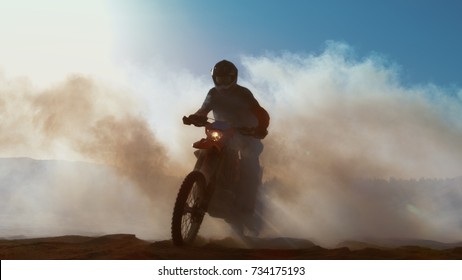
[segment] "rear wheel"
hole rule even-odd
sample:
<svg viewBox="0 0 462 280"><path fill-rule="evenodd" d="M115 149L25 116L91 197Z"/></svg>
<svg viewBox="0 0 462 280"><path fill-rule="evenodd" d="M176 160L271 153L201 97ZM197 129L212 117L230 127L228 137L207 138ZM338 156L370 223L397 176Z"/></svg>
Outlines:
<svg viewBox="0 0 462 280"><path fill-rule="evenodd" d="M187 175L181 186L177 196L174 208L171 227L172 240L174 245L178 246L189 245L193 243L196 237L206 211L205 206L205 179L202 173L194 171Z"/></svg>

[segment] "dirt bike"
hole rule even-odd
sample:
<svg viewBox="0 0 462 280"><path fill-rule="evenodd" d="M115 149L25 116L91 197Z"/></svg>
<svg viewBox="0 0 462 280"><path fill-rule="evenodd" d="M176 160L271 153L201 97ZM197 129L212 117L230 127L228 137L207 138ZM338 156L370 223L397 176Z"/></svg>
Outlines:
<svg viewBox="0 0 462 280"><path fill-rule="evenodd" d="M197 159L194 169L185 178L178 192L173 212L171 227L172 240L175 246L192 245L197 235L205 214L208 213L210 217L221 218L231 225L233 229L241 234L246 226L250 228L248 221L237 209L236 205L237 195L236 190L240 183L240 151L232 146L236 133L248 136L253 136L253 129L232 127L229 123L222 121L209 122L206 117L195 118L189 117L183 117L183 123L187 125L193 124L198 127L205 127L206 137L194 143L193 147L197 149L194 153Z"/></svg>

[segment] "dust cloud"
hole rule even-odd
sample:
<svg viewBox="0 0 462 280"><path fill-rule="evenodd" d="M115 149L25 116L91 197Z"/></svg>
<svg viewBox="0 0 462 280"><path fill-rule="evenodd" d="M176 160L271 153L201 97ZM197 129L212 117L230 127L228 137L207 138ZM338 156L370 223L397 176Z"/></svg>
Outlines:
<svg viewBox="0 0 462 280"><path fill-rule="evenodd" d="M73 76L61 84L47 90L37 93L26 87L20 88L9 88L3 96L2 102L4 115L7 121L2 123L1 149L3 153L13 150L19 151L19 147L23 152L22 156L26 156L30 153L37 157L85 160L110 166L115 168L119 174L126 176L133 180L147 193L156 191L152 183L153 179L159 180L163 174L168 161L164 147L157 141L151 129L144 118L136 112L136 103L122 93L105 87L90 79L82 76Z"/></svg>
<svg viewBox="0 0 462 280"><path fill-rule="evenodd" d="M125 92L101 84L88 77L75 75L63 82L45 90L38 91L25 79L1 80L1 121L0 152L3 157L9 157L19 165L17 157L23 157L39 159L43 162L28 163L28 159L23 159L25 167L13 169L7 162L2 166L3 180L2 184L3 192L9 194L3 206L3 221L12 228L22 229L26 227L26 232L35 233L34 229L29 229L32 224L42 228L35 234L57 234L81 227L75 232L105 232L111 228L130 230L135 220L156 232L152 227L153 223L145 220L157 220L167 223L169 218L164 215L164 208L175 191L176 179L166 174L165 170L169 163L165 149L158 141L144 117L137 112L136 101ZM40 169L43 174L37 174L32 182L30 173ZM17 185L29 185L27 190L11 184L10 180L15 180ZM13 223L9 221L23 215L27 216ZM95 203L92 193L98 197L100 203ZM32 201L26 197L31 196L40 199ZM120 209L129 210L124 213L118 213ZM111 226L115 221L119 221L118 225ZM163 235L167 235L167 230L162 230ZM120 190L124 184L127 190ZM124 221L120 216L129 218Z"/></svg>
<svg viewBox="0 0 462 280"><path fill-rule="evenodd" d="M294 235L305 238L310 237L327 246L346 239L391 238L415 238L441 240L456 240L462 236L462 221L458 215L462 198L461 182L448 180L462 175L462 102L460 93L432 85L404 86L399 79L400 69L396 66L390 65L381 57L373 56L358 60L351 48L343 44L331 43L324 52L318 55L286 55L259 57L244 57L243 62L249 75L248 82L271 112L272 122L262 158L267 182L262 195L270 206L268 221L276 228L279 235ZM426 179L447 179L446 184L435 183L429 188ZM444 223L439 222L442 216L446 218ZM453 200L450 207L448 200Z"/></svg>
<svg viewBox="0 0 462 280"><path fill-rule="evenodd" d="M400 80L401 69L377 55L357 59L349 45L330 43L320 54L286 54L242 57L239 82L250 89L271 115L270 135L264 140L265 148L261 160L264 167L264 184L261 189L265 220L268 226L263 234L304 238L328 246L347 239L388 238L415 238L453 241L462 236L462 222L459 217L462 194L456 178L462 175L462 110L461 91L430 85L404 85ZM89 164L71 173L69 165L64 173L58 163L26 181L37 201L27 197L27 188L12 189L13 177L5 175L8 190L3 192L9 199L3 209L3 221L20 213L24 220L46 221L50 232L74 232L78 229L89 228L99 232L122 231L139 234L142 238L169 239L170 215L174 197L182 178L192 167L194 160L191 143L202 136L203 130L182 126L181 117L195 111L200 106L211 83L207 76L197 77L185 71L158 71L154 64L152 69L132 70L129 74L130 88L122 89L101 83L84 76L72 76L62 83L45 90L37 90L25 79L0 79L0 153L2 157L22 157L85 162ZM12 174L6 165L0 168L4 174ZM21 224L10 223L12 228L21 229ZM214 224L203 229L213 228L216 233L219 226ZM60 228L49 228L59 220ZM447 180L431 183L430 179ZM70 222L62 217L73 217Z"/></svg>

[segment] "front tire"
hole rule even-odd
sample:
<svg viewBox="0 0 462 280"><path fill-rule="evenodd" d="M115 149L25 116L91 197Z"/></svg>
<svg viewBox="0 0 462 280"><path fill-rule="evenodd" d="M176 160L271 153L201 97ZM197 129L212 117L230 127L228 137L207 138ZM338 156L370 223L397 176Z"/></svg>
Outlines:
<svg viewBox="0 0 462 280"><path fill-rule="evenodd" d="M193 171L187 175L182 184L178 193L175 204L172 219L171 228L172 240L174 245L177 246L191 245L194 241L196 237L206 211L205 206L205 201L206 187L205 178L201 172L197 171Z"/></svg>

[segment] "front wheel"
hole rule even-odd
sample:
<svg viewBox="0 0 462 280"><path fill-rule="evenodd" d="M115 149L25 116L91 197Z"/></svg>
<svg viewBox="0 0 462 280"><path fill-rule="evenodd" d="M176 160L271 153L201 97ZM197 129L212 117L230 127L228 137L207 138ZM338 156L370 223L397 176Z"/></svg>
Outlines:
<svg viewBox="0 0 462 280"><path fill-rule="evenodd" d="M190 245L194 242L206 211L205 206L205 189L206 187L205 178L201 172L193 171L187 175L181 186L177 196L174 208L171 226L171 231L173 244L177 246Z"/></svg>

